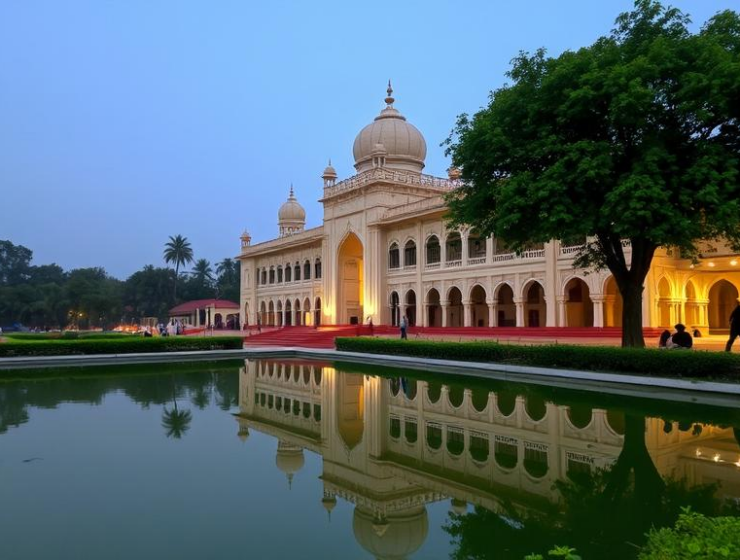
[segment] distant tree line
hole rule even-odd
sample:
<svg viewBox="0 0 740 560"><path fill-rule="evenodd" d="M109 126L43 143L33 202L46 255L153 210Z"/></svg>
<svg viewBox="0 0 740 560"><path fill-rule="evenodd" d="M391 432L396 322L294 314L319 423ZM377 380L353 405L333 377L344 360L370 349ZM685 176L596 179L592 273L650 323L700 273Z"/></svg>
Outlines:
<svg viewBox="0 0 740 560"><path fill-rule="evenodd" d="M0 240L0 326L9 327L15 324L43 328L108 328L123 323L135 323L144 317L156 317L162 320L166 319L169 309L184 301L213 298L239 301L240 267L234 259L226 258L219 262L214 269L207 259L194 260L192 248L185 237L173 236L165 246L164 258L166 263L175 265L174 269L147 265L122 281L110 275L101 267L75 269L66 271L56 264L32 265L33 250L6 240ZM188 271L179 270L192 263L194 267Z"/></svg>

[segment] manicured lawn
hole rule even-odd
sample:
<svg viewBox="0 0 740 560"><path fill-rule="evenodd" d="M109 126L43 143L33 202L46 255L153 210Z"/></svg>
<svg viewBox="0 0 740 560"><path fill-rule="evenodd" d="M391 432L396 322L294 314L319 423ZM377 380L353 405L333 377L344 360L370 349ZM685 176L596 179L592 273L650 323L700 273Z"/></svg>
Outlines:
<svg viewBox="0 0 740 560"><path fill-rule="evenodd" d="M678 378L726 380L740 381L740 355L721 352L643 349L565 345L541 345L533 346L500 344L495 342L454 342L405 340L360 337L356 338L336 338L337 350L399 356L494 363L602 372L634 374Z"/></svg>

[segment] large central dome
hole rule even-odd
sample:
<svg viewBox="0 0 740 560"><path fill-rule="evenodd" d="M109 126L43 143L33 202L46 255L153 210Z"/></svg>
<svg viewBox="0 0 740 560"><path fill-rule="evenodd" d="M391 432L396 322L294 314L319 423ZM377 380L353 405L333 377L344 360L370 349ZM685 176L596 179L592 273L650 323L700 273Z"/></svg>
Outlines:
<svg viewBox="0 0 740 560"><path fill-rule="evenodd" d="M385 107L372 123L363 128L357 136L354 143L353 150L356 172L362 172L378 167L383 167L418 172L423 171L426 154L426 144L424 138L418 129L406 121L405 117L393 106L392 88L389 81Z"/></svg>

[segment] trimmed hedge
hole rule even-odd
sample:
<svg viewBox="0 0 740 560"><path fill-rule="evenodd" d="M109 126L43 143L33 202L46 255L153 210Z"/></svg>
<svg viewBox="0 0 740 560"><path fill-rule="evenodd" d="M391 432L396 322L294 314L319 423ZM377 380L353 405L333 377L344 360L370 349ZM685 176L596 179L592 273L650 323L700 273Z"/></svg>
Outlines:
<svg viewBox="0 0 740 560"><path fill-rule="evenodd" d="M66 331L64 332L30 333L25 332L21 333L12 332L4 335L7 339L30 341L55 340L93 339L116 339L140 336L128 333L110 332L88 332Z"/></svg>
<svg viewBox="0 0 740 560"><path fill-rule="evenodd" d="M425 341L358 337L354 338L336 338L337 350L346 351L426 358L499 363L517 365L616 373L635 374L667 377L736 380L740 379L740 355L722 352L667 350L609 347L601 346L597 347L568 345L539 345L533 346L500 344L495 342L467 342Z"/></svg>
<svg viewBox="0 0 740 560"><path fill-rule="evenodd" d="M0 357L43 356L103 354L148 353L165 352L234 349L243 349L243 339L239 337L155 337L151 338L133 337L118 337L113 339L99 339L20 341L13 341L0 343Z"/></svg>

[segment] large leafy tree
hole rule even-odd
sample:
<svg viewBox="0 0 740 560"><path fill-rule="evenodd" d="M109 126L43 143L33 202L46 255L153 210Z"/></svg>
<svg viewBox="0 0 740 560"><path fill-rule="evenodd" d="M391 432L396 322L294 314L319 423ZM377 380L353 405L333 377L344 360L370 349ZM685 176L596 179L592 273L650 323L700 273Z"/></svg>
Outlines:
<svg viewBox="0 0 740 560"><path fill-rule="evenodd" d="M516 56L508 76L512 83L492 93L488 106L473 116L461 115L447 145L454 165L461 170L463 185L449 196L451 222L475 226L486 234L494 234L516 250L555 238L567 241L590 239L576 259L577 266L609 268L623 297L623 346L644 346L642 331L642 296L644 281L658 247L675 247L686 256L696 255L700 239L723 237L735 248L740 250L740 19L734 11L719 12L694 35L688 30L688 16L651 0L637 0L634 11L620 15L611 34L582 49L549 59L544 51Z"/></svg>
<svg viewBox="0 0 740 560"><path fill-rule="evenodd" d="M177 283L180 267L193 262L193 251L191 245L186 237L178 234L174 237L170 236L169 241L165 244L164 259L166 263L175 265L175 277L173 293L173 299L177 299Z"/></svg>

